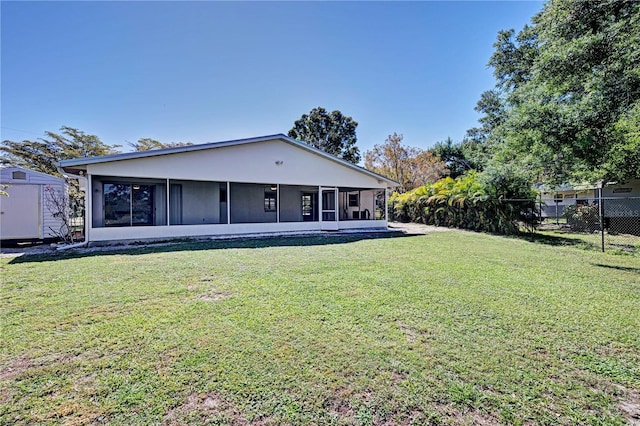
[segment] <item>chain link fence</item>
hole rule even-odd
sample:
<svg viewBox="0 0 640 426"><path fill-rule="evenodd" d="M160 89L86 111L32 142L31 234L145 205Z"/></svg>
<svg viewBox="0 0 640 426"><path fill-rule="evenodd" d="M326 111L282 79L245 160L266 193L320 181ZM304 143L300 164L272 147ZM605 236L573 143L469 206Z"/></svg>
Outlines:
<svg viewBox="0 0 640 426"><path fill-rule="evenodd" d="M544 231L553 231L558 234L577 239L588 245L597 247L603 251L615 251L633 253L640 253L640 197L603 197L598 192L593 198L577 201L574 205L560 206L556 203L538 203L539 224L537 229Z"/></svg>

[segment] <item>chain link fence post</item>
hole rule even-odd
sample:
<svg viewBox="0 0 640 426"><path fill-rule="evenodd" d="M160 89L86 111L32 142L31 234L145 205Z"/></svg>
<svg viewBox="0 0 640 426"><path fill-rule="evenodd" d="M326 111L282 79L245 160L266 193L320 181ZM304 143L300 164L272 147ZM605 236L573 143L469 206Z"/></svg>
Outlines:
<svg viewBox="0 0 640 426"><path fill-rule="evenodd" d="M599 197L598 201L599 209L599 218L601 237L601 251L604 252L605 250L605 238L604 215L604 201L602 196L603 190L603 183L601 180L598 185L598 191Z"/></svg>

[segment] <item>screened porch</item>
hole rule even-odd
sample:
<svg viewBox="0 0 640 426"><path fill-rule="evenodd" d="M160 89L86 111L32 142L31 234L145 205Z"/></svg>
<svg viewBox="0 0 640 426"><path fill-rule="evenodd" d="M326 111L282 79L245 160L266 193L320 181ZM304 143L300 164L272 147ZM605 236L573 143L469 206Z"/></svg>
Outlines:
<svg viewBox="0 0 640 426"><path fill-rule="evenodd" d="M352 226L357 222L386 221L386 191L379 189L311 186L305 185L283 185L275 183L253 183L110 177L106 176L93 176L91 196L92 228L180 226L199 225L220 225L282 223L316 223L317 229L331 229L331 222L352 222Z"/></svg>

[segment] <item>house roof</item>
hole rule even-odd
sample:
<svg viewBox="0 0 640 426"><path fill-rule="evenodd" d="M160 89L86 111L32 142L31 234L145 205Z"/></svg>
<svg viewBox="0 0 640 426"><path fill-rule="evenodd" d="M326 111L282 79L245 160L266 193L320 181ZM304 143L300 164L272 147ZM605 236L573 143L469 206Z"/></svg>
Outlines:
<svg viewBox="0 0 640 426"><path fill-rule="evenodd" d="M0 175L4 178L9 178L4 174L10 173L14 171L21 171L33 176L38 176L44 179L56 180L64 182L65 181L63 178L49 174L22 167L18 166L2 166L0 169Z"/></svg>
<svg viewBox="0 0 640 426"><path fill-rule="evenodd" d="M58 163L59 167L65 169L73 169L79 166L143 158L160 156L186 152L205 150L270 141L279 140L303 149L357 171L387 182L391 186L399 186L399 183L359 166L334 156L316 148L282 134L269 135L257 137L201 144L145 151L116 154L111 155L63 160Z"/></svg>
<svg viewBox="0 0 640 426"><path fill-rule="evenodd" d="M544 183L539 183L534 185L536 189L547 192L572 191L581 191L586 190L593 189L597 188L597 185L587 183L577 184L564 183L554 186L549 185Z"/></svg>

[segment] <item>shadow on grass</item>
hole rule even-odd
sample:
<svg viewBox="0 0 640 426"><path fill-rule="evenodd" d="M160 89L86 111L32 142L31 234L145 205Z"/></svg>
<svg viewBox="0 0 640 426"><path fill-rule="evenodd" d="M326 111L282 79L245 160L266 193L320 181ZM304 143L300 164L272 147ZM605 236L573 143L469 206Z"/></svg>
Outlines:
<svg viewBox="0 0 640 426"><path fill-rule="evenodd" d="M604 268L612 269L640 274L640 267L628 267L615 265L611 265L596 263L591 263L591 265Z"/></svg>
<svg viewBox="0 0 640 426"><path fill-rule="evenodd" d="M315 235L275 236L252 237L212 240L197 239L189 240L177 240L162 242L132 244L125 246L106 246L62 252L27 254L12 259L9 263L13 264L73 259L116 254L121 255L137 255L155 253L227 249L305 246L330 245L351 243L363 240L408 237L415 236L398 231L387 231L385 232L377 232L334 234L330 233Z"/></svg>
<svg viewBox="0 0 640 426"><path fill-rule="evenodd" d="M579 246L583 248L595 249L599 249L600 246L586 241L580 238L576 237L571 238L566 236L558 235L550 235L546 233L539 233L530 233L518 235L515 238L534 243L555 246Z"/></svg>

